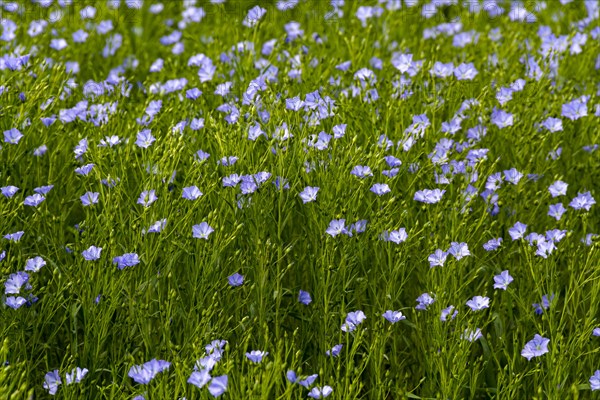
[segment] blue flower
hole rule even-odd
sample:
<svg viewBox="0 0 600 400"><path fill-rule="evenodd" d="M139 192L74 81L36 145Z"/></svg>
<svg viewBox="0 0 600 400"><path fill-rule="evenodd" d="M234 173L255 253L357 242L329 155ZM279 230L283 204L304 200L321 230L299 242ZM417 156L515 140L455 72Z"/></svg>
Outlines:
<svg viewBox="0 0 600 400"><path fill-rule="evenodd" d="M159 233L166 227L167 219L162 219L155 222L146 230L142 230L142 234L151 233Z"/></svg>
<svg viewBox="0 0 600 400"><path fill-rule="evenodd" d="M28 282L29 280L29 276L26 272L20 271L19 272L11 274L5 283L4 282L5 288L5 294L19 294L24 285L26 290L32 289Z"/></svg>
<svg viewBox="0 0 600 400"><path fill-rule="evenodd" d="M137 136L135 144L139 147L144 149L149 147L154 143L156 139L152 134L150 129L144 129L137 134Z"/></svg>
<svg viewBox="0 0 600 400"><path fill-rule="evenodd" d="M58 386L62 384L58 369L50 372L46 373L44 380L43 387L43 388L47 390L50 395L55 395L58 389Z"/></svg>
<svg viewBox="0 0 600 400"><path fill-rule="evenodd" d="M591 391L593 391L600 390L600 370L596 370L594 374L589 380Z"/></svg>
<svg viewBox="0 0 600 400"><path fill-rule="evenodd" d="M339 344L332 347L334 348L331 349L326 351L326 356L331 357L338 357L343 347L343 344Z"/></svg>
<svg viewBox="0 0 600 400"><path fill-rule="evenodd" d="M101 255L102 248L101 247L97 247L92 245L88 249L83 251L82 254L85 260L90 261L94 261L99 259Z"/></svg>
<svg viewBox="0 0 600 400"><path fill-rule="evenodd" d="M414 200L428 204L433 204L439 202L445 192L445 190L436 189L431 190L427 189L421 190L416 192L414 196Z"/></svg>
<svg viewBox="0 0 600 400"><path fill-rule="evenodd" d="M497 249L500 247L503 240L502 238L495 238L490 240L483 245L483 248L487 251L492 251Z"/></svg>
<svg viewBox="0 0 600 400"><path fill-rule="evenodd" d="M27 300L24 298L20 296L16 297L12 296L8 297L6 297L5 302L5 304L9 307L13 309L17 309L26 304Z"/></svg>
<svg viewBox="0 0 600 400"><path fill-rule="evenodd" d="M440 249L437 249L433 254L429 255L428 260L430 264L430 268L437 266L443 267L447 257L448 253Z"/></svg>
<svg viewBox="0 0 600 400"><path fill-rule="evenodd" d="M550 339L542 337L538 334L535 334L534 338L526 344L520 354L529 361L533 358L545 354L549 351L548 346Z"/></svg>
<svg viewBox="0 0 600 400"><path fill-rule="evenodd" d="M192 229L193 237L195 238L208 240L209 235L213 232L214 232L214 230L207 222L203 222L201 223L193 226Z"/></svg>
<svg viewBox="0 0 600 400"><path fill-rule="evenodd" d="M7 234L3 237L6 239L13 242L19 242L22 237L24 233L24 231L18 231L18 232Z"/></svg>
<svg viewBox="0 0 600 400"><path fill-rule="evenodd" d="M73 383L79 383L85 377L88 372L87 368L80 369L82 368L78 367L74 368L70 374L68 372L66 375L66 385L69 385Z"/></svg>
<svg viewBox="0 0 600 400"><path fill-rule="evenodd" d="M326 233L333 237L334 237L340 234L346 234L347 232L345 225L345 219L337 219L339 220L334 220L330 221L329 227L327 228Z"/></svg>
<svg viewBox="0 0 600 400"><path fill-rule="evenodd" d="M510 275L508 270L504 270L498 275L494 276L494 289L499 289L506 290L508 285L514 280L512 276Z"/></svg>
<svg viewBox="0 0 600 400"><path fill-rule="evenodd" d="M149 190L151 191L146 190L141 193L139 199L138 197L137 204L143 205L144 207L148 207L154 202L158 199L155 193L155 190Z"/></svg>
<svg viewBox="0 0 600 400"><path fill-rule="evenodd" d="M98 204L99 194L98 192L88 192L83 195L80 198L81 201L83 206L89 206L93 204Z"/></svg>
<svg viewBox="0 0 600 400"><path fill-rule="evenodd" d="M248 353L245 354L247 358L251 361L255 363L260 363L263 359L263 358L269 354L268 352L261 351L257 350L253 350Z"/></svg>
<svg viewBox="0 0 600 400"><path fill-rule="evenodd" d="M467 340L470 342L473 342L479 339L483 336L480 328L476 328L475 330L470 329L466 329L462 335L461 336L462 339Z"/></svg>
<svg viewBox="0 0 600 400"><path fill-rule="evenodd" d="M75 169L75 172L76 174L85 176L89 174L95 165L96 164L90 163L92 164L87 164L82 166Z"/></svg>
<svg viewBox="0 0 600 400"><path fill-rule="evenodd" d="M29 206L36 207L40 204L45 200L45 197L38 193L26 197L23 203L25 206Z"/></svg>
<svg viewBox="0 0 600 400"><path fill-rule="evenodd" d="M351 332L355 330L357 326L363 322L367 318L363 311L359 310L358 311L350 312L347 315L345 321L342 325L341 330L345 332Z"/></svg>
<svg viewBox="0 0 600 400"><path fill-rule="evenodd" d="M208 388L209 392L213 397L217 397L223 394L227 390L228 382L228 375L223 375L212 378Z"/></svg>
<svg viewBox="0 0 600 400"><path fill-rule="evenodd" d="M14 144L18 144L18 143L23 137L23 136L19 130L15 128L12 128L4 132L4 139L5 143Z"/></svg>
<svg viewBox="0 0 600 400"><path fill-rule="evenodd" d="M142 384L147 384L159 373L169 369L170 363L166 361L154 359L148 362L147 362L142 365L135 365L130 368L128 375L130 377L137 383Z"/></svg>
<svg viewBox="0 0 600 400"><path fill-rule="evenodd" d="M228 281L229 285L234 287L241 286L243 283L244 279L243 275L240 274L236 272L232 275L228 277Z"/></svg>
<svg viewBox="0 0 600 400"><path fill-rule="evenodd" d="M448 321L449 316L451 321L452 320L457 316L458 312L453 305L451 305L441 311L440 319L443 323Z"/></svg>
<svg viewBox="0 0 600 400"><path fill-rule="evenodd" d="M415 309L420 310L425 310L427 309L429 305L433 304L436 300L428 293L424 293L418 297L416 301L418 303Z"/></svg>
<svg viewBox="0 0 600 400"><path fill-rule="evenodd" d="M490 300L488 297L478 296L474 296L473 298L467 301L466 305L470 307L472 311L479 311L484 309L489 308L489 304Z"/></svg>
<svg viewBox="0 0 600 400"><path fill-rule="evenodd" d="M377 183L372 186L370 190L374 193L379 196L389 193L391 191L390 187L386 184Z"/></svg>
<svg viewBox="0 0 600 400"><path fill-rule="evenodd" d="M312 301L310 294L308 292L301 290L300 289L298 297L298 301L302 304L307 305L311 303Z"/></svg>
<svg viewBox="0 0 600 400"><path fill-rule="evenodd" d="M316 387L312 388L308 395L310 397L315 399L319 399L327 397L333 392L333 389L329 386L326 385L322 387Z"/></svg>
<svg viewBox="0 0 600 400"><path fill-rule="evenodd" d="M371 167L358 165L352 169L351 173L359 178L364 178L368 176L372 176L373 174L370 168Z"/></svg>
<svg viewBox="0 0 600 400"><path fill-rule="evenodd" d="M468 247L467 243L464 243L452 242L450 247L447 253L453 255L457 261L471 254L468 248Z"/></svg>
<svg viewBox="0 0 600 400"><path fill-rule="evenodd" d="M399 311L387 310L386 312L382 314L383 317L391 323L393 324L402 320L405 320L406 318L401 311Z"/></svg>
<svg viewBox="0 0 600 400"><path fill-rule="evenodd" d="M118 269L122 270L123 268L134 266L140 263L139 256L135 253L126 253L122 255L114 257L113 260L113 264L117 264Z"/></svg>
<svg viewBox="0 0 600 400"><path fill-rule="evenodd" d="M25 270L27 271L38 272L42 267L46 265L46 261L41 257L37 256L29 259L26 261L26 265Z"/></svg>
<svg viewBox="0 0 600 400"><path fill-rule="evenodd" d="M12 198L16 193L19 189L18 187L14 186L6 186L1 188L0 189L0 190L3 196L4 196L7 198Z"/></svg>
<svg viewBox="0 0 600 400"><path fill-rule="evenodd" d="M514 226L509 229L508 232L511 237L513 241L523 238L527 228L527 225L522 223L518 221L514 225Z"/></svg>
<svg viewBox="0 0 600 400"><path fill-rule="evenodd" d="M182 196L182 198L189 200L195 200L204 194L195 186L191 186L183 189Z"/></svg>
<svg viewBox="0 0 600 400"><path fill-rule="evenodd" d="M304 189L299 195L303 202L305 204L309 202L316 201L317 197L317 194L320 188L318 187L314 187L308 186L304 188Z"/></svg>
<svg viewBox="0 0 600 400"><path fill-rule="evenodd" d="M199 388L201 388L207 384L211 379L211 377L208 369L204 369L197 371L193 371L187 381L187 383L189 383Z"/></svg>
<svg viewBox="0 0 600 400"><path fill-rule="evenodd" d="M570 202L569 206L576 210L580 210L583 209L589 211L592 205L596 204L596 200L592 197L590 191L584 193L580 193Z"/></svg>

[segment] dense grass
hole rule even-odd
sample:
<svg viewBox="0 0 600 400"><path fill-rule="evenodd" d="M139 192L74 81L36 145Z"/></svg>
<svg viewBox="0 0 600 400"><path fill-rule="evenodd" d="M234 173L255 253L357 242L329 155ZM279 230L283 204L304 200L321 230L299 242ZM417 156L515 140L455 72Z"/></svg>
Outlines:
<svg viewBox="0 0 600 400"><path fill-rule="evenodd" d="M44 374L58 369L62 380L56 399L130 399L142 394L147 399L211 398L208 390L188 383L196 361L206 355L205 345L216 339L228 341L211 375L229 377L224 399L304 399L310 391L285 379L288 369L303 377L318 373L314 386L331 386L333 399L538 399L593 398L593 373L600 368L600 338L591 333L600 323L600 251L591 234L600 231L598 206L580 210L568 205L582 192L598 198L599 150L584 147L599 143L599 19L584 20L598 3L575 1L564 5L555 0L524 5L536 22L511 21L509 2L483 3L479 13L452 2L387 10L361 24L359 4L349 1L326 21L331 3L304 1L283 12L272 2L260 2L267 12L254 28L241 23L255 2L202 3L204 18L179 29L184 50L177 55L159 41L176 29L188 4L165 0L162 13L151 14L149 0L138 9L87 0L63 7L22 2L20 15L5 4L2 16L18 26L12 36L8 23L3 23L0 104L0 133L16 128L24 135L16 144L4 142L0 151L0 186L20 188L13 196L0 196L1 235L25 231L19 242L0 238L2 283L40 256L46 264L36 272L28 271L31 289L6 294L0 307L1 359L0 398L49 398ZM472 63L478 72L472 81L430 74L435 62ZM155 358L172 364L144 386L128 377L131 367ZM223 185L223 176L270 173L252 194ZM428 257L438 249L447 252L452 242L467 243L470 254L461 258L448 254L444 266L429 267ZM326 232L332 219L350 223L367 220L365 232L332 236ZM216 66L215 76L202 82L189 58L202 52ZM547 353L528 360L521 352L536 333L550 340ZM546 240L525 235L563 229L565 236L545 258L539 255ZM319 90L320 106L291 111L285 100ZM415 117L424 114L429 122L412 147L404 146ZM559 41L543 37L542 25L565 37L567 46L546 57L543 50ZM62 16L35 37L28 34L31 21L45 19L61 9ZM586 96L587 115L569 119L563 105ZM524 177L494 187L488 177L515 167ZM446 190L437 204L415 201L416 191L436 188ZM340 329L349 312L362 310L367 318L349 333ZM185 77L186 87L168 94L152 88L154 84ZM249 87L270 64L279 68L252 97ZM502 105L496 94L521 78L526 84ZM26 206L23 201L44 185L54 185L38 206ZM344 136L315 146L314 134L338 132L340 124L347 124ZM126 253L137 253L140 263L120 270L112 260ZM139 123L151 101L162 100L162 107L146 127ZM489 297L489 308L474 312L465 304L476 295ZM505 290L494 289L494 277L506 269L514 279ZM76 367L89 369L78 384L66 385L65 374ZM147 149L134 144L141 130L149 128L156 139ZM102 53L108 37L119 33L123 44L111 55ZM383 176L389 154L402 161L396 177ZM193 237L193 226L206 221L214 230L206 240ZM382 239L382 233L405 228L408 238L400 243ZM588 38L579 54L571 48L577 25ZM477 32L477 42L455 47L458 32ZM512 113L513 123L500 129L493 108ZM99 260L87 262L81 254L92 245L103 248ZM308 186L319 187L316 201L304 203L299 194ZM436 299L426 310L416 310L416 299L427 292ZM565 195L553 197L549 188L557 179L569 184ZM393 325L381 316L387 310L400 310L406 318ZM528 225L524 238L513 240L508 231L518 222ZM549 117L561 118L562 130L551 132L540 124ZM226 103L237 106L239 118L232 122L218 107ZM304 33L292 40L283 25L296 20ZM195 185L204 194L194 201L182 198L183 189ZM146 207L137 200L145 190L154 190L158 200ZM561 202L566 210L560 221L548 215L549 206ZM201 129L177 129L177 123L202 117ZM94 104L111 104L114 110L95 121ZM8 68L9 57L32 54L26 65ZM253 350L269 352L260 364L251 362L244 354ZM541 76L534 76L524 63L530 55L539 62ZM373 174L362 179L350 173L356 165L369 166ZM370 190L375 183L388 183L391 192L378 196ZM103 20L113 20L113 30L101 35L95 27ZM74 43L72 34L82 28L90 33L85 43ZM96 7L95 18L82 20L79 12L87 5ZM504 238L498 250L486 251L482 245L497 237ZM98 192L98 203L84 207L81 195ZM68 46L58 52L49 46L57 37L66 39ZM457 133L448 133L441 124L461 119ZM452 305L459 314L441 322L441 311ZM225 97L213 93L226 80L233 84ZM249 130L258 123L265 134L249 141ZM161 232L144 234L156 221L167 220ZM401 53L413 55L407 72L398 61ZM354 74L369 67L374 78L370 83ZM546 295L551 304L539 314L534 305ZM203 92L196 100L186 99L186 90L196 87ZM17 295L28 301L16 310L7 306ZM277 39L271 54L260 54L266 41ZM162 71L148 72L158 57L165 59ZM101 141L116 134L121 143L102 147ZM243 285L231 286L227 277L243 274ZM311 304L298 302L300 289L311 294ZM337 358L325 355L336 344L344 344ZM88 149L77 157L73 150L87 138ZM483 336L471 342L465 336L479 327ZM75 168L94 163L88 175L77 174ZM220 158L238 156L236 164L225 167ZM78 61L78 73L67 72L66 62ZM472 135L477 124L488 129L479 139ZM459 20L455 34L438 33ZM369 64L373 56L383 61L381 70ZM48 127L40 119L54 115L58 119ZM288 75L292 69L302 69L299 80ZM277 177L285 177L288 187L275 185ZM79 104L74 122L65 118ZM437 38L423 35L438 26ZM351 60L347 72L335 67ZM282 139L284 122L292 135ZM211 154L199 162L197 150ZM385 134L392 146L380 145ZM503 36L494 41L494 28Z"/></svg>

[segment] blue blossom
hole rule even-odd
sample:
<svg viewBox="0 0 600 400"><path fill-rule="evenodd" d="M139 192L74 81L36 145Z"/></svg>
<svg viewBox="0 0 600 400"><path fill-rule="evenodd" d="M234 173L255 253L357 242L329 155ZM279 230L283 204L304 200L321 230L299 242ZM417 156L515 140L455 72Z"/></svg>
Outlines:
<svg viewBox="0 0 600 400"><path fill-rule="evenodd" d="M201 388L205 386L211 379L210 373L208 369L202 369L198 371L193 371L187 381L187 383L189 383L199 388Z"/></svg>
<svg viewBox="0 0 600 400"><path fill-rule="evenodd" d="M457 261L465 257L471 255L470 251L469 251L467 243L464 243L452 242L450 247L447 253L453 255Z"/></svg>
<svg viewBox="0 0 600 400"><path fill-rule="evenodd" d="M590 192L579 193L570 203L569 206L576 210L585 209L583 210L589 211L592 205L596 204L596 200L592 197Z"/></svg>
<svg viewBox="0 0 600 400"><path fill-rule="evenodd" d="M50 372L46 373L46 374L44 379L43 388L47 390L50 395L55 395L58 389L58 386L62 384L62 381L60 377L58 369Z"/></svg>
<svg viewBox="0 0 600 400"><path fill-rule="evenodd" d="M449 317L451 321L452 320L457 316L458 312L453 305L451 305L446 308L442 310L440 316L440 320L443 322L447 322Z"/></svg>
<svg viewBox="0 0 600 400"><path fill-rule="evenodd" d="M45 200L45 197L38 193L34 194L25 198L23 203L25 206L29 206L36 207L40 204Z"/></svg>
<svg viewBox="0 0 600 400"><path fill-rule="evenodd" d="M512 276L510 275L508 270L504 270L498 275L494 276L494 289L499 289L506 290L509 284L514 280Z"/></svg>
<svg viewBox="0 0 600 400"><path fill-rule="evenodd" d="M46 261L41 257L37 256L26 260L26 264L25 269L26 271L37 272L44 266L46 265Z"/></svg>
<svg viewBox="0 0 600 400"><path fill-rule="evenodd" d="M9 296L11 297L6 297L5 302L5 304L9 307L13 309L17 309L26 304L27 300L25 298L18 296L20 297Z"/></svg>
<svg viewBox="0 0 600 400"><path fill-rule="evenodd" d="M388 233L387 231L383 232L382 236L382 240L392 242L396 244L398 244L402 243L407 240L408 236L408 235L405 228L400 228L400 229L392 231Z"/></svg>
<svg viewBox="0 0 600 400"><path fill-rule="evenodd" d="M391 323L393 324L402 320L404 320L407 318L401 313L403 312L399 311L387 310L382 316Z"/></svg>
<svg viewBox="0 0 600 400"><path fill-rule="evenodd" d="M47 194L53 189L54 185L45 185L47 186L42 186L35 188L34 187L34 192L42 195L46 195Z"/></svg>
<svg viewBox="0 0 600 400"><path fill-rule="evenodd" d="M73 369L71 373L67 373L65 377L66 379L66 385L69 385L73 383L79 383L86 375L89 372L87 368L80 369L82 368L78 367L77 367Z"/></svg>
<svg viewBox="0 0 600 400"><path fill-rule="evenodd" d="M549 309L553 300L554 300L555 295L551 294L549 298L547 294L542 296L542 300L541 303L534 303L533 305L535 314L539 315L543 314L543 311Z"/></svg>
<svg viewBox="0 0 600 400"><path fill-rule="evenodd" d="M213 377L209 385L208 389L210 394L214 397L218 397L224 393L227 389L228 383L228 375L223 375L221 376Z"/></svg>
<svg viewBox="0 0 600 400"><path fill-rule="evenodd" d="M306 186L303 191L299 193L299 195L302 200L304 204L311 202L316 201L317 197L317 194L320 188L316 187Z"/></svg>
<svg viewBox="0 0 600 400"><path fill-rule="evenodd" d="M208 240L209 235L213 232L214 232L214 230L207 222L203 222L201 223L193 226L192 229L193 237L195 238Z"/></svg>
<svg viewBox="0 0 600 400"><path fill-rule="evenodd" d="M24 233L24 231L18 231L18 232L6 234L3 238L13 242L19 242L22 237Z"/></svg>
<svg viewBox="0 0 600 400"><path fill-rule="evenodd" d="M556 203L558 204L553 204L549 206L549 210L547 215L552 217L559 221L564 213L566 212L566 210L562 203Z"/></svg>
<svg viewBox="0 0 600 400"><path fill-rule="evenodd" d="M341 330L345 332L351 332L355 330L357 326L363 322L367 318L363 311L359 310L358 311L350 312L347 315L345 321L342 325Z"/></svg>
<svg viewBox="0 0 600 400"><path fill-rule="evenodd" d="M591 376L589 380L591 391L593 391L600 390L600 370L596 370L594 374L594 375Z"/></svg>
<svg viewBox="0 0 600 400"><path fill-rule="evenodd" d="M479 311L489 307L489 304L490 300L488 297L478 296L474 296L473 298L467 301L466 305L470 307L472 311Z"/></svg>
<svg viewBox="0 0 600 400"><path fill-rule="evenodd" d="M156 139L152 134L150 129L145 129L139 132L138 132L135 144L139 147L142 148L147 148L151 146L155 141Z"/></svg>
<svg viewBox="0 0 600 400"><path fill-rule="evenodd" d="M516 222L513 227L511 227L508 231L508 232L511 237L513 241L520 239L523 237L526 231L527 227L528 226L520 222Z"/></svg>
<svg viewBox="0 0 600 400"><path fill-rule="evenodd" d="M149 226L147 230L142 230L142 234L151 233L159 233L165 228L167 223L167 219L163 219L156 221L152 224Z"/></svg>
<svg viewBox="0 0 600 400"><path fill-rule="evenodd" d="M338 357L343 347L343 344L338 344L334 346L333 345L332 349L328 350L325 352L326 356L331 357Z"/></svg>
<svg viewBox="0 0 600 400"><path fill-rule="evenodd" d="M561 115L571 120L576 120L581 118L587 116L587 102L585 98L578 98L568 103L562 104L562 111Z"/></svg>
<svg viewBox="0 0 600 400"><path fill-rule="evenodd" d="M558 180L551 184L548 189L550 193L553 198L559 196L566 195L568 184L562 181Z"/></svg>
<svg viewBox="0 0 600 400"><path fill-rule="evenodd" d="M144 207L148 207L154 202L158 199L156 195L155 190L144 190L140 195L137 201L137 204L140 204L144 206Z"/></svg>
<svg viewBox="0 0 600 400"><path fill-rule="evenodd" d="M229 285L234 287L241 286L243 283L244 279L243 275L240 274L236 272L232 275L228 277L228 281Z"/></svg>
<svg viewBox="0 0 600 400"><path fill-rule="evenodd" d="M356 176L359 178L365 178L368 176L372 176L373 174L371 170L368 166L364 166L358 165L352 169L351 174Z"/></svg>
<svg viewBox="0 0 600 400"><path fill-rule="evenodd" d="M29 283L29 276L26 272L20 271L19 272L11 274L7 280L4 284L5 288L5 294L20 294L21 289L24 287L25 290L30 290L31 286Z"/></svg>
<svg viewBox="0 0 600 400"><path fill-rule="evenodd" d="M3 196L4 196L7 198L12 198L16 193L19 189L19 188L15 186L10 185L8 186L7 186L0 188L0 190Z"/></svg>
<svg viewBox="0 0 600 400"><path fill-rule="evenodd" d="M166 361L162 360L153 359L141 365L135 365L131 367L127 375L132 378L136 383L141 384L147 384L159 373L169 369L170 363Z"/></svg>
<svg viewBox="0 0 600 400"><path fill-rule="evenodd" d="M563 129L563 127L562 120L558 118L549 117L541 123L541 126L548 130L548 131L552 133L560 131L564 130Z"/></svg>
<svg viewBox="0 0 600 400"><path fill-rule="evenodd" d="M263 358L269 354L270 353L262 351L256 350L252 350L252 351L245 353L246 357L251 361L255 363L260 363L263 359Z"/></svg>
<svg viewBox="0 0 600 400"><path fill-rule="evenodd" d="M11 129L4 131L4 141L5 143L14 144L18 144L19 142L24 136L19 130L15 128L11 128Z"/></svg>
<svg viewBox="0 0 600 400"><path fill-rule="evenodd" d="M200 89L196 88L191 88L186 91L186 98L188 99L195 100L199 98L202 94L202 92Z"/></svg>
<svg viewBox="0 0 600 400"><path fill-rule="evenodd" d="M101 255L102 248L100 247L92 246L82 252L82 255L86 261L94 261L99 259Z"/></svg>
<svg viewBox="0 0 600 400"><path fill-rule="evenodd" d="M441 190L436 188L432 190L428 189L421 190L416 192L414 196L414 200L428 204L438 203L441 199L446 190Z"/></svg>
<svg viewBox="0 0 600 400"><path fill-rule="evenodd" d="M448 253L440 249L437 249L433 254L429 255L428 259L431 268L438 266L443 267L447 257Z"/></svg>
<svg viewBox="0 0 600 400"><path fill-rule="evenodd" d="M127 267L131 267L136 265L140 263L139 256L135 253L126 253L122 255L114 257L113 260L113 264L117 264L118 269L121 270Z"/></svg>
<svg viewBox="0 0 600 400"><path fill-rule="evenodd" d="M390 187L386 184L377 183L372 186L370 190L374 193L379 196L389 193L391 191Z"/></svg>
<svg viewBox="0 0 600 400"><path fill-rule="evenodd" d="M509 169L511 170L505 170L504 173L505 180L515 185L517 185L520 180L523 176L524 175L514 168Z"/></svg>
<svg viewBox="0 0 600 400"><path fill-rule="evenodd" d="M326 233L330 235L331 237L335 237L340 234L346 234L347 230L345 226L345 219L337 219L339 220L334 220L330 221L330 223L326 231Z"/></svg>
<svg viewBox="0 0 600 400"><path fill-rule="evenodd" d="M97 204L99 199L99 193L97 192L88 192L83 195L80 198L81 201L83 206L89 206L93 204Z"/></svg>
<svg viewBox="0 0 600 400"><path fill-rule="evenodd" d="M467 340L470 342L473 342L483 337L480 327L475 329L466 329L462 335L461 336L462 339Z"/></svg>
<svg viewBox="0 0 600 400"><path fill-rule="evenodd" d="M548 351L548 346L550 339L542 337L538 334L535 334L534 338L527 343L526 344L520 354L529 361L533 358L546 354L549 350Z"/></svg>
<svg viewBox="0 0 600 400"><path fill-rule="evenodd" d="M194 200L198 199L199 197L203 195L203 194L199 189L197 186L192 186L188 187L185 187L182 192L182 198L193 201Z"/></svg>
<svg viewBox="0 0 600 400"><path fill-rule="evenodd" d="M307 305L309 305L312 301L310 294L308 292L301 290L300 289L298 297L298 301L302 304Z"/></svg>
<svg viewBox="0 0 600 400"><path fill-rule="evenodd" d="M75 169L75 173L79 175L87 176L91 171L95 165L96 164L91 163L82 166Z"/></svg>
<svg viewBox="0 0 600 400"><path fill-rule="evenodd" d="M502 238L495 238L490 240L483 245L483 248L487 251L492 251L497 249L500 247L503 240Z"/></svg>
<svg viewBox="0 0 600 400"><path fill-rule="evenodd" d="M310 397L314 399L319 399L327 397L333 392L333 390L330 386L326 385L322 387L316 387L312 388L308 395Z"/></svg>

